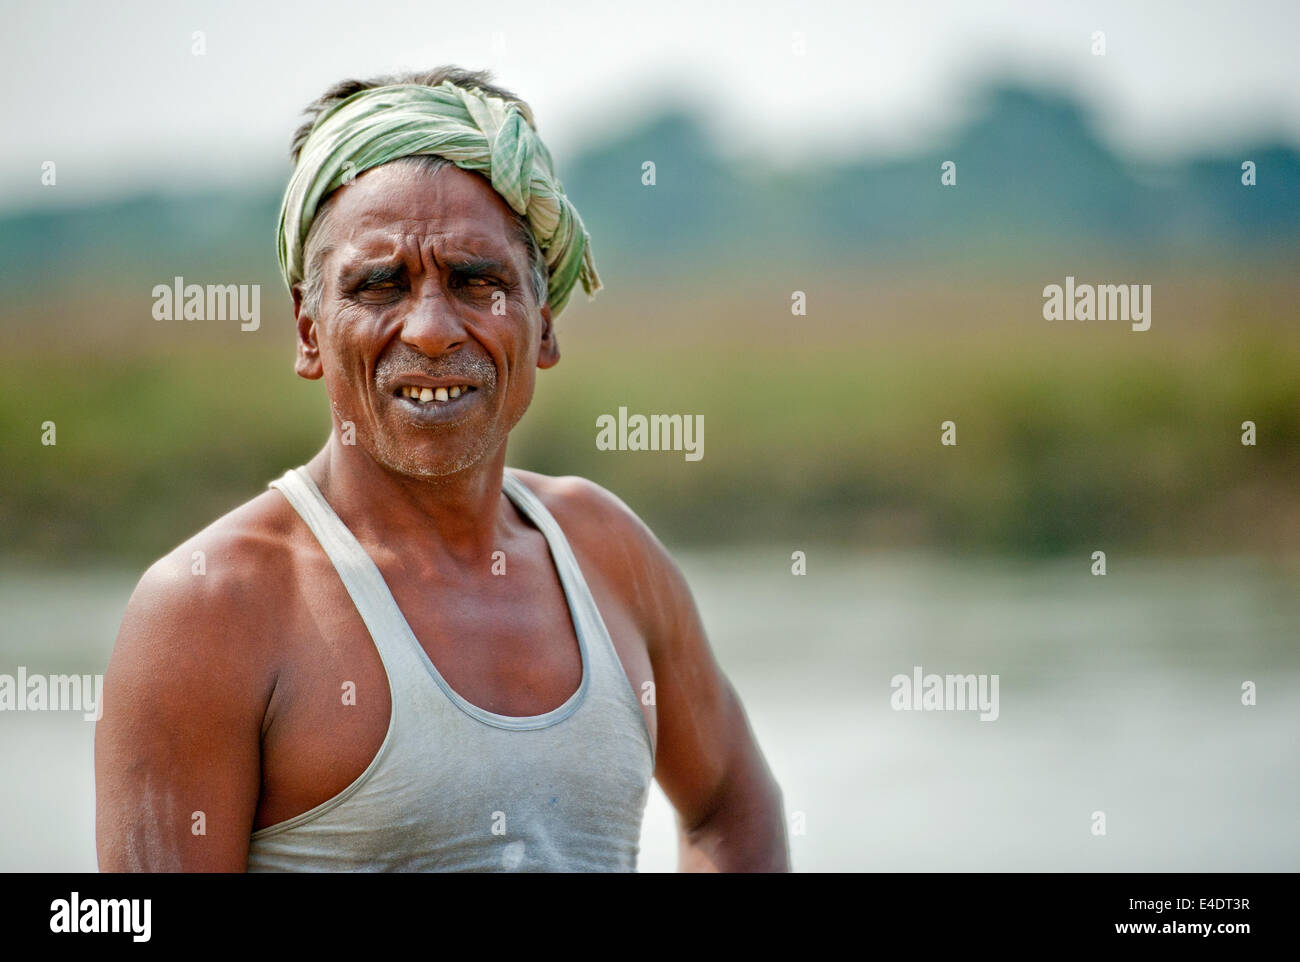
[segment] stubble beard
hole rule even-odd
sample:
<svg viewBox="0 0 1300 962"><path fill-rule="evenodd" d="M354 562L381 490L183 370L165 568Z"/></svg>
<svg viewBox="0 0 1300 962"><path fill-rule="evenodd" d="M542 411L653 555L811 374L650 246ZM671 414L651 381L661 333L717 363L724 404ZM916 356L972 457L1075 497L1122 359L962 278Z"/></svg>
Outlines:
<svg viewBox="0 0 1300 962"><path fill-rule="evenodd" d="M503 432L493 430L491 423L462 441L460 452L449 458L437 456L438 445L403 445L395 434L385 434L381 423L376 431L357 428L357 443L375 462L390 473L435 484L445 483L494 454L506 441L514 423L506 425ZM495 395L498 371L487 358L472 357L450 364L435 365L427 359L398 353L385 355L375 367L374 387L381 396L391 396L396 378L403 374L418 372L434 378L463 376L469 382L473 382L484 396L479 402L484 404ZM417 429L419 438L432 440L442 433L450 437L469 434L471 426L462 422L446 426ZM347 419L335 404L331 403L338 424ZM428 453L431 448L435 453L432 459Z"/></svg>

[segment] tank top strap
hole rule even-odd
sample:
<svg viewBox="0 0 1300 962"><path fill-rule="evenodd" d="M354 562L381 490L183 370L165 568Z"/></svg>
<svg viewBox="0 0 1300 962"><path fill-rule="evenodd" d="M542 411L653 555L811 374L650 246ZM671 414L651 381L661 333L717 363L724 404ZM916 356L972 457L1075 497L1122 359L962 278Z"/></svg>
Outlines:
<svg viewBox="0 0 1300 962"><path fill-rule="evenodd" d="M605 624L567 539L557 521L536 495L507 469L503 475L503 491L545 537L569 605L575 628L581 640L589 642L586 646L600 664L601 682L608 683L608 674L611 663L623 672L613 648Z"/></svg>
<svg viewBox="0 0 1300 962"><path fill-rule="evenodd" d="M296 467L268 485L283 494L314 535L334 567L368 630L389 675L390 684L403 677L410 677L416 665L408 638L410 629L382 575L367 552L331 507L304 467Z"/></svg>
<svg viewBox="0 0 1300 962"><path fill-rule="evenodd" d="M537 496L507 469L503 476L503 490L510 499L544 535L563 586L575 627L591 665L591 681L596 697L624 716L626 721L642 735L653 771L654 757L653 740L639 702L638 694L634 689L567 538L557 521Z"/></svg>

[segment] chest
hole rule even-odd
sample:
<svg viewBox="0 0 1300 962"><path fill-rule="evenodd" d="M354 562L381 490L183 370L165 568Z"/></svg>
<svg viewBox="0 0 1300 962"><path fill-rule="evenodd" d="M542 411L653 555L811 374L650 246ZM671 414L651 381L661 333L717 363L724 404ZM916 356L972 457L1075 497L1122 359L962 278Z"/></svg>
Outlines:
<svg viewBox="0 0 1300 962"><path fill-rule="evenodd" d="M479 572L452 571L376 550L371 554L401 612L424 653L453 690L470 703L493 713L514 716L543 715L564 703L581 685L583 665L567 596L543 537L521 538ZM264 827L308 810L342 791L366 769L384 740L391 712L386 671L365 624L328 560L322 557L306 564L289 636L295 640L285 661L268 716L273 720L263 738L263 792L255 827ZM653 680L644 638L601 572L584 570L589 588L627 678L628 696L637 700L654 741L656 721L652 699L641 697Z"/></svg>

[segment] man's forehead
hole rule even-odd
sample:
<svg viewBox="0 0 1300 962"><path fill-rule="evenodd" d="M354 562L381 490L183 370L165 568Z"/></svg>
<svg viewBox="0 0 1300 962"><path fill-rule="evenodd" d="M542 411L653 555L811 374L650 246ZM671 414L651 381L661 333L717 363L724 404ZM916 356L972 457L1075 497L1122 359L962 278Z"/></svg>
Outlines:
<svg viewBox="0 0 1300 962"><path fill-rule="evenodd" d="M336 248L372 255L391 253L416 241L435 239L440 246L463 248L479 253L510 254L512 234L508 207L487 181L478 175L450 165L433 174L403 165L386 165L363 174L354 183L342 188L331 217Z"/></svg>
<svg viewBox="0 0 1300 962"><path fill-rule="evenodd" d="M453 251L509 257L511 252L509 235L485 230L478 221L450 224L444 220L434 220L403 218L369 224L352 224L338 239L336 249L345 257L380 257L394 254L430 240L436 241L437 249L449 252Z"/></svg>

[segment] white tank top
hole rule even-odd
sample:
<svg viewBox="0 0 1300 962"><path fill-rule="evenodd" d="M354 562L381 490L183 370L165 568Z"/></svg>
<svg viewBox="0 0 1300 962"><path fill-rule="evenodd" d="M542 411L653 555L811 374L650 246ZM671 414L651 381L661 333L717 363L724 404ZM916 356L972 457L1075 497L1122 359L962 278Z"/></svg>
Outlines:
<svg viewBox="0 0 1300 962"><path fill-rule="evenodd" d="M366 626L383 661L391 696L391 716L383 744L365 771L341 793L304 813L251 834L248 871L635 871L641 823L654 766L650 737L641 708L564 533L538 498L507 470L502 491L546 538L564 591L581 652L582 682L567 702L544 714L524 717L498 715L469 703L446 683L412 632L377 567L301 467L272 482L309 526L334 566Z"/></svg>

